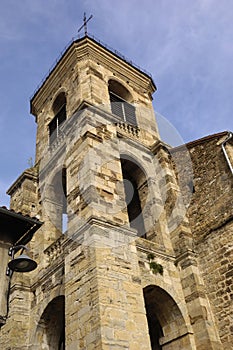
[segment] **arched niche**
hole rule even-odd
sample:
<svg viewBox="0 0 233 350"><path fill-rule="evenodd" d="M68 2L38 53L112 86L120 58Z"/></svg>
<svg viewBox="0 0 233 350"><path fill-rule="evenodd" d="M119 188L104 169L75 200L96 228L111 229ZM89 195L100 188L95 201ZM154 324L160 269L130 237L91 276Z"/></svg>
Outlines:
<svg viewBox="0 0 233 350"><path fill-rule="evenodd" d="M192 349L191 333L188 332L188 325L186 325L182 314L179 307L173 298L163 289L155 285L146 286L143 291L147 318L152 350L159 350Z"/></svg>
<svg viewBox="0 0 233 350"><path fill-rule="evenodd" d="M61 296L55 297L47 306L43 312L36 329L36 335L33 349L48 350L65 350L65 298L62 294Z"/></svg>

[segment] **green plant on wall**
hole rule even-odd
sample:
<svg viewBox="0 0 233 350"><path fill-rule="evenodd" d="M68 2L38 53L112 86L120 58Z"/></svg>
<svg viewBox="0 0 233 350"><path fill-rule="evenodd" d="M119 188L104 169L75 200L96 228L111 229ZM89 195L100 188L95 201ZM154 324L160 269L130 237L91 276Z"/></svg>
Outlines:
<svg viewBox="0 0 233 350"><path fill-rule="evenodd" d="M155 255L152 253L148 253L147 258L149 262L149 264L151 271L155 274L160 273L158 274L163 275L163 266L160 264L154 261Z"/></svg>

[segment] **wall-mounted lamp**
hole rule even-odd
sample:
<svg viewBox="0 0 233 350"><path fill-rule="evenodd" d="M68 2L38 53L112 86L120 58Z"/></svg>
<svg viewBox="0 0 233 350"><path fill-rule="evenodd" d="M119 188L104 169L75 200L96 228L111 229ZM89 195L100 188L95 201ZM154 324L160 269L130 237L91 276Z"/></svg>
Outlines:
<svg viewBox="0 0 233 350"><path fill-rule="evenodd" d="M17 245L9 248L8 254L11 258L11 260L8 264L7 271L6 269L6 274L9 278L8 282L7 297L7 307L6 314L3 316L0 315L0 328L4 325L8 316L9 312L9 302L11 283L13 272L21 272L21 273L33 271L37 266L37 263L28 256L25 254L23 254L24 250L29 250L26 246L22 245ZM21 249L20 255L15 258L15 254Z"/></svg>
<svg viewBox="0 0 233 350"><path fill-rule="evenodd" d="M9 210L5 207L0 207L0 254L2 266L7 267L7 271L5 273L4 268L0 270L0 329L6 322L8 317L10 304L10 293L14 291L11 288L12 279L14 272L23 273L31 271L35 269L37 265L36 262L29 258L26 246L32 239L34 235L43 223L35 217L31 217L18 213L11 209ZM25 178L29 177L27 172L25 172ZM10 194L12 195L14 188ZM6 273L8 277L5 276Z"/></svg>
<svg viewBox="0 0 233 350"><path fill-rule="evenodd" d="M11 260L8 264L7 273L6 271L7 276L10 276L13 271L22 273L24 272L28 272L32 271L37 268L37 263L28 256L25 254L23 254L24 250L28 250L27 246L21 245L17 245L19 246L14 246L9 249L9 253L8 253L11 258ZM15 253L16 253L21 249L22 249L20 254L19 256L15 258Z"/></svg>

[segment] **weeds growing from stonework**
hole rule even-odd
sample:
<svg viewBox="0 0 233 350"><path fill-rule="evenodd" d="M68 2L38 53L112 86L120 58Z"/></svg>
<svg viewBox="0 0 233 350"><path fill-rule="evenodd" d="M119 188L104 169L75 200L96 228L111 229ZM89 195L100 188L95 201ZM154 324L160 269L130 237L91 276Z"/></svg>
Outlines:
<svg viewBox="0 0 233 350"><path fill-rule="evenodd" d="M155 255L152 253L148 253L147 258L149 261L150 270L155 274L160 273L158 274L163 275L163 266L160 264L154 261Z"/></svg>

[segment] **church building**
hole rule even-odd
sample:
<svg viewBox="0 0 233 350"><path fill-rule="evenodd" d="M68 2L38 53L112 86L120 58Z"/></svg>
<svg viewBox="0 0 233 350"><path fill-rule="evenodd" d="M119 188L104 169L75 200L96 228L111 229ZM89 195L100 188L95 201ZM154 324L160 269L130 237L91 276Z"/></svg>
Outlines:
<svg viewBox="0 0 233 350"><path fill-rule="evenodd" d="M15 271L9 275L1 274L0 305L9 305L0 309L0 350L224 350L233 349L233 285L232 281L233 271L232 245L233 219L232 195L233 183L233 140L231 132L222 132L173 148L161 140L152 103L156 87L150 75L87 34L71 43L30 100L31 111L37 124L35 166L25 170L9 189L11 213L27 219L34 228L25 243L29 249L28 254L37 264L37 269L24 273ZM6 268L10 258L4 253L2 271ZM0 222L0 244L2 239ZM16 242L9 241L8 247Z"/></svg>

